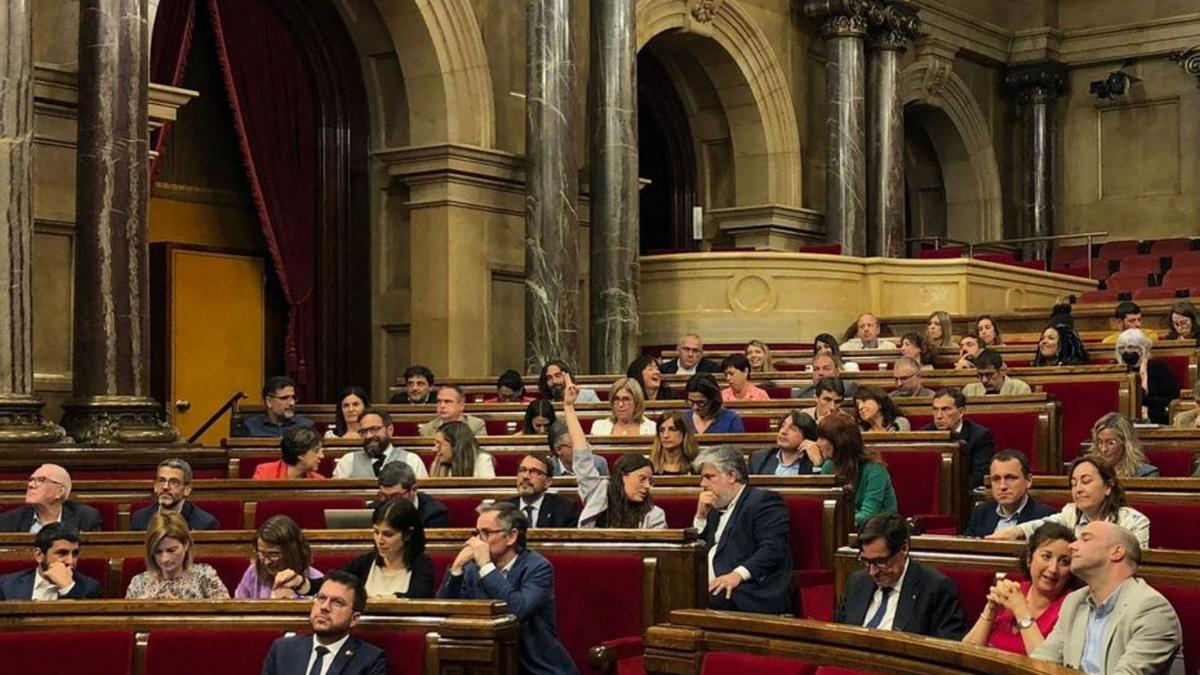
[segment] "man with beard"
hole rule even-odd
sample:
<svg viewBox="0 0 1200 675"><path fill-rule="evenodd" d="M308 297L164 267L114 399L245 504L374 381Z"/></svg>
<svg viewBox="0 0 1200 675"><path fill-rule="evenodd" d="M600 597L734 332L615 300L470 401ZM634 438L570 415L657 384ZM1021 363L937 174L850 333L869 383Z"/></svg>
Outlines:
<svg viewBox="0 0 1200 675"><path fill-rule="evenodd" d="M262 394L265 413L251 416L242 420L234 435L240 437L282 437L283 433L289 429L298 427L313 428L313 423L310 419L295 414L296 402L295 382L286 376L273 376L267 380L262 390Z"/></svg>
<svg viewBox="0 0 1200 675"><path fill-rule="evenodd" d="M0 600L27 600L93 599L101 596L101 587L99 582L81 573L76 569L80 554L80 536L78 530L71 526L60 523L52 523L41 529L35 537L33 556L37 564L35 568L0 576Z"/></svg>
<svg viewBox="0 0 1200 675"><path fill-rule="evenodd" d="M159 511L179 511L191 530L213 530L220 529L220 524L212 515L196 506L188 500L192 491L192 470L189 464L182 459L171 458L162 461L158 466L156 480L152 491L157 502L134 512L131 518L131 529L135 531L146 531L150 519Z"/></svg>
<svg viewBox="0 0 1200 675"><path fill-rule="evenodd" d="M359 433L363 443L363 450L346 453L336 462L333 472L332 478L378 478L383 465L393 462L400 461L411 467L417 478L424 478L428 476L428 471L418 455L400 448L396 448L391 445L392 420L390 414L383 410L368 409L361 412Z"/></svg>
<svg viewBox="0 0 1200 675"><path fill-rule="evenodd" d="M544 398L553 401L562 401L567 377L574 378L575 373L566 363L560 360L550 360L543 366L538 381L538 388ZM587 388L580 388L577 403L600 403L600 398L594 390Z"/></svg>
<svg viewBox="0 0 1200 675"><path fill-rule="evenodd" d="M573 528L578 526L580 507L575 501L547 491L553 481L552 460L545 455L530 453L523 458L517 470L517 486L518 496L502 500L512 504L521 510L534 528Z"/></svg>

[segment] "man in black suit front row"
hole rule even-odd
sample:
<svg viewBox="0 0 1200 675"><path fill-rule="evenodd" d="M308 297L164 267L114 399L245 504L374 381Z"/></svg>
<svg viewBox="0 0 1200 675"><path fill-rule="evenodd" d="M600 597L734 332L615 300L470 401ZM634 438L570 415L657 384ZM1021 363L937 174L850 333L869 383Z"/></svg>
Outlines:
<svg viewBox="0 0 1200 675"><path fill-rule="evenodd" d="M548 492L553 479L552 471L553 467L551 456L538 453L528 453L521 461L518 467L516 480L518 496L501 500L516 506L525 515L531 528L578 528L580 506L575 500Z"/></svg>
<svg viewBox="0 0 1200 675"><path fill-rule="evenodd" d="M958 641L967 632L955 584L936 570L924 566L909 557L909 529L904 517L894 513L880 513L865 521L858 535L859 561L867 569L856 571L849 577L843 602L835 614L835 622L863 627L905 632Z"/></svg>
<svg viewBox="0 0 1200 675"><path fill-rule="evenodd" d="M35 537L33 555L37 567L0 576L0 600L26 600L91 599L101 597L101 587L99 582L81 573L76 569L80 554L80 535L75 527L61 523L51 523L42 528Z"/></svg>

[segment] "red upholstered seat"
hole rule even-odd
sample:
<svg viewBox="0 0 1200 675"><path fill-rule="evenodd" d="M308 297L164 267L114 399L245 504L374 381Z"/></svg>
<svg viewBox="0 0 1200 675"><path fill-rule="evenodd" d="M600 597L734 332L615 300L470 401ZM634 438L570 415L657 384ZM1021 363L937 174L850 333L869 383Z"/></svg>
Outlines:
<svg viewBox="0 0 1200 675"><path fill-rule="evenodd" d="M1155 548L1163 548L1189 550L1200 550L1200 504L1168 504L1131 501L1130 505L1148 517L1151 523L1150 547Z"/></svg>
<svg viewBox="0 0 1200 675"><path fill-rule="evenodd" d="M692 527L696 509L697 497L681 495L665 495L657 494L652 496L654 504L664 509L669 529L682 529Z"/></svg>
<svg viewBox="0 0 1200 675"><path fill-rule="evenodd" d="M1200 285L1200 260L1187 265L1177 258L1172 267L1164 276L1160 285L1167 288L1178 289L1189 288ZM1200 253L1200 251L1195 251L1188 254Z"/></svg>
<svg viewBox="0 0 1200 675"><path fill-rule="evenodd" d="M795 594L794 601L794 613L796 617L824 621L833 621L834 615L835 597L832 571L824 570L798 570L793 573L793 582Z"/></svg>
<svg viewBox="0 0 1200 675"><path fill-rule="evenodd" d="M448 509L450 526L456 528L474 528L477 517L476 509L481 502L481 498L470 496L439 496L438 498Z"/></svg>
<svg viewBox="0 0 1200 675"><path fill-rule="evenodd" d="M644 645L641 637L632 636L605 641L602 645L609 650L615 657L611 667L603 672L619 675L645 675L644 660ZM591 668L594 673L598 668Z"/></svg>
<svg viewBox="0 0 1200 675"><path fill-rule="evenodd" d="M1190 250L1172 254L1172 271L1193 270L1200 269L1200 250Z"/></svg>
<svg viewBox="0 0 1200 675"><path fill-rule="evenodd" d="M1189 355L1184 354L1182 355L1169 355L1163 356L1157 355L1153 355L1153 360L1160 361L1169 367L1176 381L1182 388L1187 388L1188 382ZM1105 356L1112 356L1110 352Z"/></svg>
<svg viewBox="0 0 1200 675"><path fill-rule="evenodd" d="M103 531L113 531L117 529L117 516L118 504L115 502L108 502L96 501L94 502L84 502L89 506L94 508L100 513Z"/></svg>
<svg viewBox="0 0 1200 675"><path fill-rule="evenodd" d="M74 675L127 675L132 672L132 658L135 638L132 631L29 631L0 633L0 653L6 673L68 672ZM52 663L59 663L59 668L52 667Z"/></svg>
<svg viewBox="0 0 1200 675"><path fill-rule="evenodd" d="M641 623L643 604L642 581L644 567L641 555L600 555L565 553L543 553L554 567L557 628L563 643L582 672L587 670L587 650L604 641L620 637L641 636L643 629Z"/></svg>
<svg viewBox="0 0 1200 675"><path fill-rule="evenodd" d="M769 416L755 415L741 415L745 433L768 433L772 432L771 424L772 420Z"/></svg>
<svg viewBox="0 0 1200 675"><path fill-rule="evenodd" d="M1179 253L1185 252L1191 249L1192 240L1185 238L1174 238L1170 239L1162 239L1153 242L1150 250L1151 254L1159 256L1171 257Z"/></svg>
<svg viewBox="0 0 1200 675"><path fill-rule="evenodd" d="M195 562L205 563L212 566L231 596L234 592L250 562L249 555L245 557L231 556L203 556L195 558ZM124 597L129 584L136 575L146 570L145 558L141 557L125 557L122 562L121 584L117 597Z"/></svg>
<svg viewBox="0 0 1200 675"><path fill-rule="evenodd" d="M1177 289L1169 287L1151 287L1147 288L1136 289L1132 291L1132 299L1136 301L1141 300L1163 299L1174 298L1177 294Z"/></svg>
<svg viewBox="0 0 1200 675"><path fill-rule="evenodd" d="M351 553L336 553L314 554L312 562L312 566L316 569L324 573L337 569L341 569L348 563L359 556L370 551L370 544L364 544L362 551Z"/></svg>
<svg viewBox="0 0 1200 675"><path fill-rule="evenodd" d="M221 529L230 530L237 530L242 529L243 515L243 502L231 500L192 500L195 506L213 515L221 525ZM130 503L131 514L153 503L149 500L143 500Z"/></svg>
<svg viewBox="0 0 1200 675"><path fill-rule="evenodd" d="M1149 463L1157 467L1162 477L1190 477L1194 469L1195 450L1162 449L1164 450L1146 450L1146 455Z"/></svg>
<svg viewBox="0 0 1200 675"><path fill-rule="evenodd" d="M1158 274L1162 272L1163 265L1161 256L1155 255L1141 255L1137 256L1126 257L1119 260L1119 273L1128 273L1137 272L1145 274Z"/></svg>
<svg viewBox="0 0 1200 675"><path fill-rule="evenodd" d="M261 464L277 461L278 457L265 455L247 456L243 455L239 457L238 466L238 478L247 479L253 478L256 468Z"/></svg>
<svg viewBox="0 0 1200 675"><path fill-rule="evenodd" d="M1055 396L1061 403L1062 409L1061 422L1062 430L1063 458L1066 463L1075 459L1080 443L1090 437L1091 427L1101 416L1119 409L1119 384L1116 380L1104 382L1073 381L1069 382L1047 382L1042 385L1042 390Z"/></svg>
<svg viewBox="0 0 1200 675"><path fill-rule="evenodd" d="M354 633L357 637L383 650L387 658L389 675L425 675L425 646L426 633L420 630L392 631L361 631Z"/></svg>
<svg viewBox="0 0 1200 675"><path fill-rule="evenodd" d="M496 475L499 476L516 476L516 472L525 454L517 452L502 452L498 453L492 453Z"/></svg>
<svg viewBox="0 0 1200 675"><path fill-rule="evenodd" d="M257 504L254 523L256 528L272 516L279 514L285 514L292 518L301 528L312 529L323 529L325 525L324 509L343 509L364 508L366 500L351 498L324 498L322 499L288 499L260 500Z"/></svg>
<svg viewBox="0 0 1200 675"><path fill-rule="evenodd" d="M1099 252L1098 257L1114 259L1129 256L1137 255L1140 246L1140 242L1132 240L1108 241L1101 245Z"/></svg>
<svg viewBox="0 0 1200 675"><path fill-rule="evenodd" d="M515 433L520 423L516 421L496 420L485 420L485 427L488 435L495 435L499 436L508 435Z"/></svg>
<svg viewBox="0 0 1200 675"><path fill-rule="evenodd" d="M1085 264L1087 259L1090 255L1089 245L1085 244L1073 245L1061 246L1054 249L1053 254L1053 269L1057 271L1061 268L1075 266L1080 263Z"/></svg>
<svg viewBox="0 0 1200 675"><path fill-rule="evenodd" d="M419 423L411 421L394 421L393 426L393 436L404 437L413 437L419 435Z"/></svg>
<svg viewBox="0 0 1200 675"><path fill-rule="evenodd" d="M965 569L950 567L934 566L953 582L957 589L965 620L967 626L973 626L985 607L988 592L995 580L995 574L988 570Z"/></svg>
<svg viewBox="0 0 1200 675"><path fill-rule="evenodd" d="M812 675L817 672L815 664L803 660L736 652L711 651L704 654L700 675L729 675L739 673L743 675Z"/></svg>
<svg viewBox="0 0 1200 675"><path fill-rule="evenodd" d="M1038 443L1037 432L1038 413L1034 411L1024 412L984 412L979 409L971 409L968 401L967 417L992 431L995 438L997 451L1010 448L1017 449L1026 453L1036 465L1036 453L1033 452ZM932 423L932 416L923 414L906 415L913 429L920 429ZM1032 466L1036 473L1042 467Z"/></svg>
<svg viewBox="0 0 1200 675"><path fill-rule="evenodd" d="M1152 286L1151 275L1140 271L1121 271L1110 276L1106 281L1106 288L1111 291L1131 291Z"/></svg>
<svg viewBox="0 0 1200 675"><path fill-rule="evenodd" d="M1200 672L1200 589L1164 584L1155 584L1154 588L1164 595L1174 608L1179 618L1182 630L1185 665L1185 672L1190 673Z"/></svg>
<svg viewBox="0 0 1200 675"><path fill-rule="evenodd" d="M196 630L184 631L162 630L150 631L145 658L145 675L207 675L217 672L229 675L253 675L261 672L263 661L273 641L282 636L282 631L269 629L241 629L237 630Z"/></svg>
<svg viewBox="0 0 1200 675"><path fill-rule="evenodd" d="M907 516L915 516L942 515L940 506L941 454L935 451L924 452L904 451L882 452L894 487L900 512Z"/></svg>

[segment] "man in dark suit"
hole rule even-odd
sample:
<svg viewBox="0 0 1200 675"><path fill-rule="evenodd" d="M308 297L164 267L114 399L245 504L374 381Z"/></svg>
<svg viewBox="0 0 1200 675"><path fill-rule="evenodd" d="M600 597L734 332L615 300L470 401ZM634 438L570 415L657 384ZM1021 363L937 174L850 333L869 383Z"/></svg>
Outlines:
<svg viewBox="0 0 1200 675"><path fill-rule="evenodd" d="M852 573L848 579L844 599L834 617L838 623L911 633L958 641L967 632L955 584L936 570L924 566L909 557L909 536L908 525L902 516L894 513L880 513L867 520L859 531L858 541L860 548L859 561L867 568Z"/></svg>
<svg viewBox="0 0 1200 675"><path fill-rule="evenodd" d="M192 470L189 464L182 459L170 458L159 463L153 490L157 502L132 513L130 529L141 532L147 529L150 519L160 511L178 511L186 520L191 530L220 530L220 523L212 515L196 506L188 500L192 491Z"/></svg>
<svg viewBox="0 0 1200 675"><path fill-rule="evenodd" d="M678 344L678 358L660 363L660 372L664 374L685 374L692 375L700 372L721 373L720 363L703 357L703 344L700 336L694 333L688 333L681 338Z"/></svg>
<svg viewBox="0 0 1200 675"><path fill-rule="evenodd" d="M39 531L35 537L34 552L35 568L0 576L0 600L31 600L92 599L101 597L101 584L76 570L80 553L80 535L74 527L58 523L51 523Z"/></svg>
<svg viewBox="0 0 1200 675"><path fill-rule="evenodd" d="M25 505L0 514L0 532L18 532L35 533L50 523L59 522L69 525L80 531L101 530L101 517L97 510L89 506L68 500L72 485L70 475L63 467L53 464L43 464L28 478L25 498Z"/></svg>
<svg viewBox="0 0 1200 675"><path fill-rule="evenodd" d="M552 460L547 456L541 454L529 453L521 461L517 470L517 486L518 496L501 500L515 506L523 512L531 527L538 528L577 528L580 514L580 506L574 499L547 492L553 480L552 469Z"/></svg>
<svg viewBox="0 0 1200 675"><path fill-rule="evenodd" d="M743 453L734 447L722 446L702 452L693 464L701 474L701 489L694 522L708 548L708 604L710 608L769 614L790 614L792 601L792 575L793 565L789 540L789 515L782 498L777 493L748 486L747 468Z"/></svg>
<svg viewBox="0 0 1200 675"><path fill-rule="evenodd" d="M297 401L295 381L285 376L273 376L268 378L262 389L262 397L265 413L244 417L234 431L234 435L240 437L271 437L282 438L285 432L294 428L313 428L313 423L309 418L295 413Z"/></svg>
<svg viewBox="0 0 1200 675"><path fill-rule="evenodd" d="M752 453L748 463L748 472L752 475L809 475L820 472L822 463L819 449L816 445L817 427L814 417L805 412L794 410L784 416L779 428L775 447L759 450Z"/></svg>
<svg viewBox="0 0 1200 675"><path fill-rule="evenodd" d="M435 380L433 372L427 367L418 364L410 366L403 371L404 390L392 396L388 402L392 404L436 404L436 392L434 388Z"/></svg>
<svg viewBox="0 0 1200 675"><path fill-rule="evenodd" d="M310 614L311 635L281 637L273 643L264 661L261 671L262 675L298 675L320 673L331 675L386 675L388 671L386 656L382 650L351 635L351 630L358 623L366 605L366 591L361 581L352 574L341 570L335 570L326 574L323 584L314 598Z"/></svg>
<svg viewBox="0 0 1200 675"><path fill-rule="evenodd" d="M972 511L965 536L984 537L1002 529L1049 516L1057 512L1053 507L1039 502L1027 494L1033 483L1027 456L1018 450L1007 449L993 456L990 466L990 488L994 501L979 503Z"/></svg>
<svg viewBox="0 0 1200 675"><path fill-rule="evenodd" d="M424 528L449 528L450 524L448 508L434 497L419 491L415 471L404 461L395 461L383 465L378 475L378 492L376 501L370 502L368 507L373 509L383 502L396 497L409 499L415 506Z"/></svg>
<svg viewBox="0 0 1200 675"><path fill-rule="evenodd" d="M843 397L853 397L857 389L857 384L850 380L843 380L840 376L842 371L832 355L827 353L821 353L814 356L812 360L812 385L804 388L792 388L791 397L806 399L819 397L821 390L818 385L824 380L832 380L839 383L835 390Z"/></svg>
<svg viewBox="0 0 1200 675"><path fill-rule="evenodd" d="M992 431L964 417L967 402L965 397L958 388L948 388L937 391L933 400L933 423L926 425L922 430L929 431L933 430L952 431L952 437L965 443L969 462L969 478L968 489L972 490L981 486L995 451L995 439Z"/></svg>
<svg viewBox="0 0 1200 675"><path fill-rule="evenodd" d="M519 671L526 675L565 675L578 673L578 669L558 637L555 623L554 572L550 563L539 554L526 548L528 522L523 513L510 503L497 502L480 506L475 530L447 571L437 595L441 599L488 599L505 601L510 614L516 615L521 627L519 642Z"/></svg>

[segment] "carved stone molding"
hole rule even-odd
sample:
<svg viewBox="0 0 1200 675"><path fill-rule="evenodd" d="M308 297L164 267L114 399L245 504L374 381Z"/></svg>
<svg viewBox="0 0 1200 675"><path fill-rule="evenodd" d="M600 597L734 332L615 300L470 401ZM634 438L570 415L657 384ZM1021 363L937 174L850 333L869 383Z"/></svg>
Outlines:
<svg viewBox="0 0 1200 675"><path fill-rule="evenodd" d="M1066 66L1059 62L1045 62L1014 67L1010 69L1005 78L1005 84L1008 89L1016 94L1018 102L1026 104L1049 103L1065 93L1067 84L1067 73Z"/></svg>
<svg viewBox="0 0 1200 675"><path fill-rule="evenodd" d="M688 12L693 21L703 23L711 23L724 1L725 0L688 0Z"/></svg>
<svg viewBox="0 0 1200 675"><path fill-rule="evenodd" d="M29 396L16 394L0 394L0 443L44 443L55 444L69 442L65 430L57 424L41 417L40 411L44 405L41 401Z"/></svg>
<svg viewBox="0 0 1200 675"><path fill-rule="evenodd" d="M179 432L166 421L162 406L152 399L134 396L93 396L68 401L62 404L63 411L62 426L76 442L84 445L97 446L146 443L159 444L174 444L180 442Z"/></svg>
<svg viewBox="0 0 1200 675"><path fill-rule="evenodd" d="M1172 53L1169 57L1174 61L1179 63L1186 73L1196 78L1197 82L1197 87L1200 88L1200 44L1189 49Z"/></svg>
<svg viewBox="0 0 1200 675"><path fill-rule="evenodd" d="M806 0L804 7L805 15L821 22L821 36L826 39L842 37L865 37L870 26L879 24L882 19L882 8L878 3L871 0Z"/></svg>
<svg viewBox="0 0 1200 675"><path fill-rule="evenodd" d="M910 42L917 38L920 32L921 23L915 6L907 0L877 0L882 4L882 8L878 15L879 23L871 33L872 46L877 49L903 51Z"/></svg>

